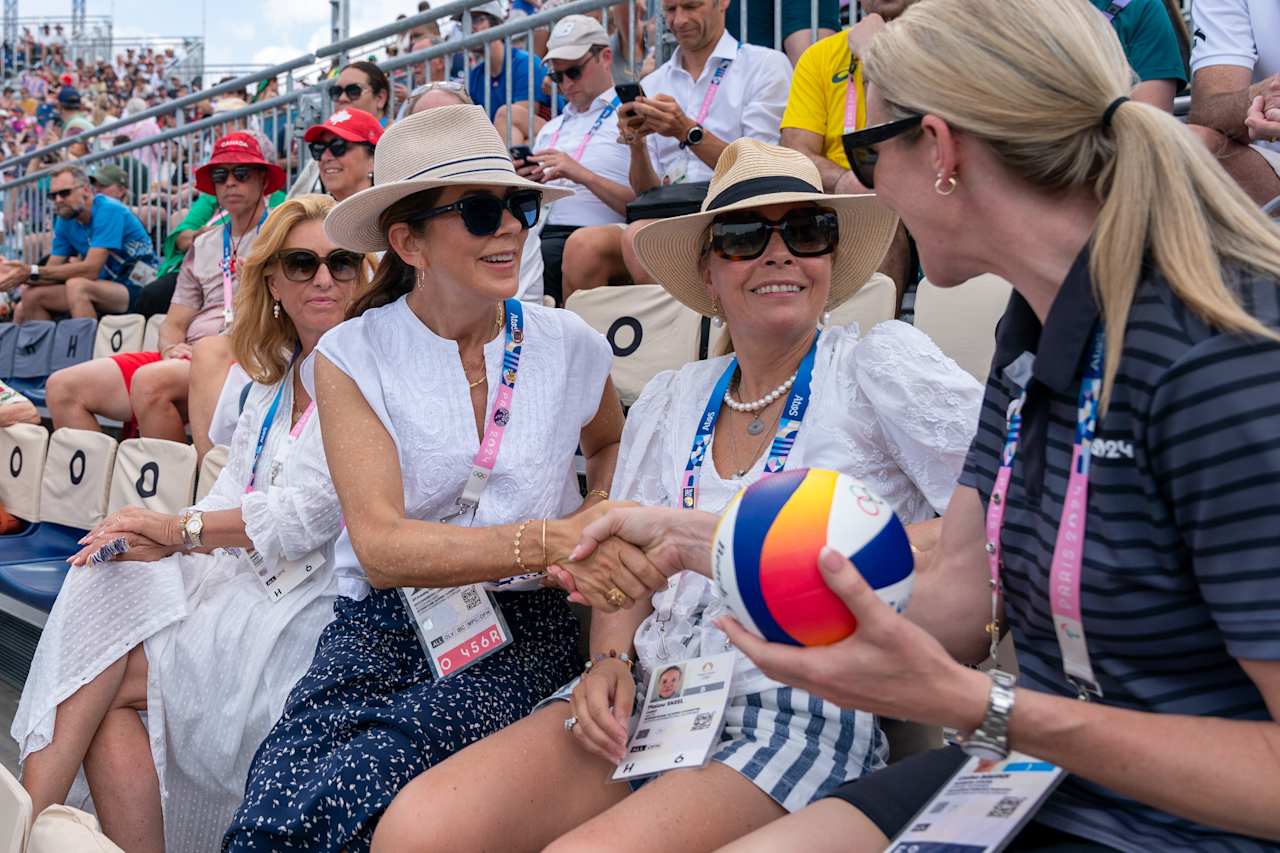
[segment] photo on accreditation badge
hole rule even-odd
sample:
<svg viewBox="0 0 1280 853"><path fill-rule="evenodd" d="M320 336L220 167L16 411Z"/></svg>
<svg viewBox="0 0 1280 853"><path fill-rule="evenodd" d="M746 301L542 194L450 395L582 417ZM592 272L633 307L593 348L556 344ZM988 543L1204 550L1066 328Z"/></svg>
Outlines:
<svg viewBox="0 0 1280 853"><path fill-rule="evenodd" d="M653 682L652 688L651 701L663 701L680 697L684 681L684 672L683 665L672 665L660 671Z"/></svg>

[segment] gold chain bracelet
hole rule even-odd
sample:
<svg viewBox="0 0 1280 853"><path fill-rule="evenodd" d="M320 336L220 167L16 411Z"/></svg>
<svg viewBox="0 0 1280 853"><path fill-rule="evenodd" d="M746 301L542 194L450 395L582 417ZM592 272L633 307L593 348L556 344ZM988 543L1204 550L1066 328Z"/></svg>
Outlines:
<svg viewBox="0 0 1280 853"><path fill-rule="evenodd" d="M522 537L527 526L532 523L533 519L528 519L519 525L514 540L514 562L519 574L527 574L528 571L522 558L521 551Z"/></svg>

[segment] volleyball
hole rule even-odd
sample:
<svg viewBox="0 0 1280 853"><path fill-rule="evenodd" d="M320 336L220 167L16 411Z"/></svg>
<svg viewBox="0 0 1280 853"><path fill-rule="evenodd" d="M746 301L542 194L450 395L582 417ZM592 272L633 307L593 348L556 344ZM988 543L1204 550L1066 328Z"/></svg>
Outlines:
<svg viewBox="0 0 1280 853"><path fill-rule="evenodd" d="M806 646L827 645L848 637L856 630L856 620L838 596L825 584L817 561L822 548L829 545L848 557L882 600L900 612L907 606L914 577L914 561L905 530L892 508L863 482L834 471L817 469L796 469L767 476L734 496L717 527L712 556L714 578L731 612L745 628L770 641Z"/></svg>

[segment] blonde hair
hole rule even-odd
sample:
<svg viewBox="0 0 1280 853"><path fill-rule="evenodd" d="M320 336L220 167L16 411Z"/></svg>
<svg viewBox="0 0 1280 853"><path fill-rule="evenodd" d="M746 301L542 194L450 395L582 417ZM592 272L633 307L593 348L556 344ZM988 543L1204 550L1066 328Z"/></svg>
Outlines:
<svg viewBox="0 0 1280 853"><path fill-rule="evenodd" d="M291 318L284 312L277 319L273 313L274 303L266 279L277 267L276 254L282 249L292 229L301 222L323 220L336 203L329 195L305 194L285 201L268 216L245 261L236 294L231 339L236 360L253 380L261 384L272 384L283 378L288 370L291 355L299 344L299 336ZM353 301L361 296L367 286L369 263L360 265L352 295Z"/></svg>
<svg viewBox="0 0 1280 853"><path fill-rule="evenodd" d="M1120 44L1105 17L1083 0L920 0L873 40L865 56L865 77L876 86L892 118L929 113L987 143L1007 169L1032 185L1048 190L1090 188L1102 205L1090 246L1090 273L1106 331L1103 403L1108 402L1124 343L1126 323L1147 254L1175 297L1215 330L1280 340L1280 335L1242 309L1223 268L1248 269L1280 279L1280 232L1178 120L1151 105L1130 101L1115 109L1109 128L1102 125L1103 114L1115 99L1129 94L1134 81Z"/></svg>

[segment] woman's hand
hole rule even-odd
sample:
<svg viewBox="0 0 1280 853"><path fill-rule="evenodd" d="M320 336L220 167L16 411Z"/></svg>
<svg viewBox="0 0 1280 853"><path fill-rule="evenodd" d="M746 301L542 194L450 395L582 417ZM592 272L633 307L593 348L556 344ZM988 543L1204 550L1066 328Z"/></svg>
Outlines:
<svg viewBox="0 0 1280 853"><path fill-rule="evenodd" d="M573 737L582 748L614 764L620 761L624 755L628 729L627 722L632 711L636 690L629 666L618 658L604 658L582 677L575 688L570 701L572 713L578 720L572 730Z"/></svg>
<svg viewBox="0 0 1280 853"><path fill-rule="evenodd" d="M802 648L767 642L746 630L730 616L716 622L738 649L748 656L768 677L822 697L842 707L964 731L976 730L984 716L991 682L985 675L955 662L932 636L885 604L847 559L828 547L818 561L825 583L841 598L858 622L853 635L829 646Z"/></svg>
<svg viewBox="0 0 1280 853"><path fill-rule="evenodd" d="M124 552L111 558L112 561L153 562L181 551L180 547L162 544L137 533L113 533L96 535L91 534L84 540L85 546L67 561L74 567L83 567L87 565L91 556L105 545L119 538L125 539L127 548Z"/></svg>
<svg viewBox="0 0 1280 853"><path fill-rule="evenodd" d="M719 517L705 512L654 507L622 506L618 504L608 504L610 511L585 526L577 546L570 555L570 560L583 560L610 538L617 538L642 550L649 561L668 578L679 571L690 570L711 577L711 543Z"/></svg>
<svg viewBox="0 0 1280 853"><path fill-rule="evenodd" d="M607 612L614 612L620 608L630 609L636 602L645 600L653 593L667 586L667 578L647 557L643 551L620 539L610 539L599 546L588 556L580 560L563 562L548 567L548 574L564 589L570 592L570 600ZM620 590L622 598L617 598Z"/></svg>
<svg viewBox="0 0 1280 853"><path fill-rule="evenodd" d="M128 534L135 534L158 544L177 548L185 544L178 516L160 513L134 506L127 506L105 518L80 540L80 544L85 545L98 538L112 539Z"/></svg>

